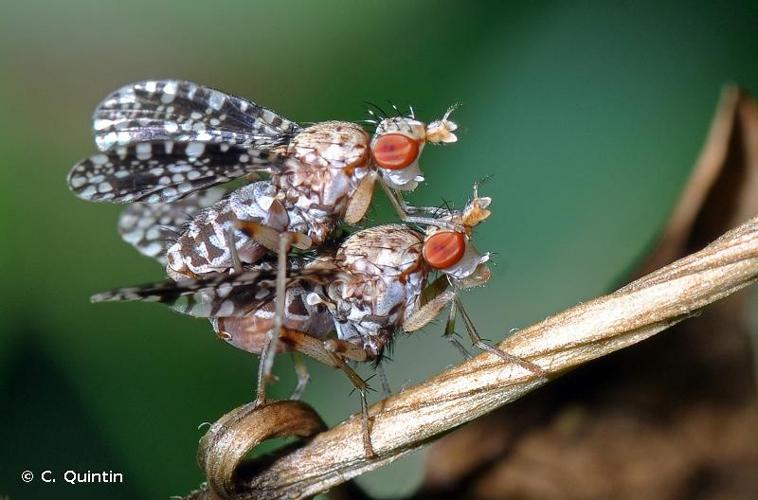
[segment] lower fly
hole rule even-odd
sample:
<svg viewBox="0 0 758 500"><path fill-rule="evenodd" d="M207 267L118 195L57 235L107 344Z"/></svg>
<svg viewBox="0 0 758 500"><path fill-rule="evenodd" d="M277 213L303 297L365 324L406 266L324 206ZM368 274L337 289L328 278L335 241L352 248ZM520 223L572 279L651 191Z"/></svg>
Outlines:
<svg viewBox="0 0 758 500"><path fill-rule="evenodd" d="M266 390L276 352L286 350L300 352L325 364L341 369L360 393L364 430L364 445L367 455L374 456L368 425L367 384L346 362L380 362L385 350L398 332L416 332L448 309L445 336L461 350L466 351L455 337L455 320L460 317L474 346L542 377L545 373L537 365L509 354L483 341L460 300L461 291L487 283L491 275L487 265L489 254L482 254L471 243L473 228L490 215L490 199L479 197L477 191L463 211L436 211L435 217L458 229L434 226L421 230L404 225L383 225L356 232L345 240L333 251L323 251L307 262L287 257L287 246L280 247L276 264L262 264L241 273L221 274L198 280L169 281L140 287L120 289L95 295L93 301L147 300L166 303L183 313L211 319L219 336L236 347L261 355L256 401L259 405L266 404ZM300 371L298 393L308 378Z"/></svg>

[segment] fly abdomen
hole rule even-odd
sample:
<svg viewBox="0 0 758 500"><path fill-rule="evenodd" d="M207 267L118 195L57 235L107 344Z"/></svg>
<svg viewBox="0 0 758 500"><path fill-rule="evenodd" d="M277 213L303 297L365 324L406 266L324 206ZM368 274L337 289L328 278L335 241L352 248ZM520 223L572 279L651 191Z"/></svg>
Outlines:
<svg viewBox="0 0 758 500"><path fill-rule="evenodd" d="M289 224L289 217L276 199L277 191L269 182L261 181L240 188L208 208L197 213L167 252L168 268L169 274L183 276L201 275L212 272L223 272L233 268L232 254L229 245L233 243L242 264L251 264L260 260L267 252L266 248L255 241L237 227L238 221L256 221L280 231L286 231Z"/></svg>
<svg viewBox="0 0 758 500"><path fill-rule="evenodd" d="M211 323L219 338L242 350L257 354L261 352L265 343L267 334L274 326L275 304L273 299L252 310L247 315L240 317L230 317L212 318ZM285 302L285 312L282 323L284 328L304 332L315 338L325 339L327 334L333 330L333 318L329 312L308 303L305 296L310 292L301 286L295 285L287 288ZM284 342L280 342L277 346L277 351L282 352L290 347Z"/></svg>

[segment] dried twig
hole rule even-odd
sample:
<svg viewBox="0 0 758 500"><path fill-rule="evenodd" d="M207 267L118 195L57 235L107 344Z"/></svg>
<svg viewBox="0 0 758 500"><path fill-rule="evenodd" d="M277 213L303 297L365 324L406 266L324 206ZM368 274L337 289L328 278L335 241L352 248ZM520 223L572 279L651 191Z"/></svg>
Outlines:
<svg viewBox="0 0 758 500"><path fill-rule="evenodd" d="M301 498L327 490L356 476L389 463L456 427L520 397L545 383L530 372L516 365L504 365L501 359L490 354L482 354L419 385L404 391L372 407L373 426L371 436L377 459L367 459L363 449L360 419L352 418L312 439L308 444L259 466L238 471L234 488L235 498ZM500 344L502 349L538 364L551 378L574 367L641 341L695 314L706 305L727 296L752 283L758 278L758 216L726 234L701 251L677 261L634 282L611 294L577 306L516 333ZM194 493L192 498L208 498L214 496L207 489Z"/></svg>

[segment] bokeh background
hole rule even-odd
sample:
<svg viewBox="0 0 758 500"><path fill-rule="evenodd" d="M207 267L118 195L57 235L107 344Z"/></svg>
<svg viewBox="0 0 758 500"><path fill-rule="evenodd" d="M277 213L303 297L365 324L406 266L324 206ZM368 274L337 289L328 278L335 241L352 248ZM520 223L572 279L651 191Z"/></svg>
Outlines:
<svg viewBox="0 0 758 500"><path fill-rule="evenodd" d="M454 117L461 126L458 145L426 149L421 163L429 181L411 197L417 203L464 202L474 181L492 175L481 190L493 198L493 217L477 231L477 246L494 253L495 273L490 285L464 297L484 336L494 340L551 313L603 292L641 257L661 227L697 155L723 82L736 82L758 93L758 8L755 2L668 3L664 2L465 2L419 1L349 2L49 1L3 2L0 18L0 346L0 498L159 498L186 493L203 480L194 458L201 425L252 398L257 360L216 340L207 324L149 304L89 305L88 295L106 288L160 279L163 270L122 243L114 230L119 208L82 202L68 192L64 179L71 164L95 151L89 114L104 96L121 85L146 78L185 78L248 97L300 122L366 118L364 102L412 104L424 120L437 119L451 103L462 103ZM387 368L394 391L414 383L460 360L458 353L441 338L440 322L415 335L401 338ZM333 425L359 409L358 400L343 375L310 362L313 380L304 397ZM359 480L374 495L394 498L412 490L421 478L422 452ZM111 470L125 474L125 484L108 486L22 483L19 475L24 471ZM282 398L294 387L290 361L284 357L276 363L281 381L272 388ZM392 220L385 200L378 194L370 223Z"/></svg>

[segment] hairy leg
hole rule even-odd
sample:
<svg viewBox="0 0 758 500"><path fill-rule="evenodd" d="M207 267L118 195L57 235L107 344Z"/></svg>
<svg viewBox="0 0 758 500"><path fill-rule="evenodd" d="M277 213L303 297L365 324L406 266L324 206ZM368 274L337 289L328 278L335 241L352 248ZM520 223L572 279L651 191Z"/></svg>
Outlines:
<svg viewBox="0 0 758 500"><path fill-rule="evenodd" d="M292 394L290 399L295 400L299 400L301 397L310 379L309 371L304 361L298 352L292 351L291 355L292 355L294 366L297 377L297 384L295 389Z"/></svg>
<svg viewBox="0 0 758 500"><path fill-rule="evenodd" d="M459 232L462 232L464 228L460 225L449 221L441 220L431 217L421 217L409 214L404 207L404 203L399 200L398 195L383 182L380 182L387 196L401 221L408 223L439 227Z"/></svg>
<svg viewBox="0 0 758 500"><path fill-rule="evenodd" d="M463 320L473 345L481 350L489 352L499 357L505 361L510 363L514 363L542 378L547 378L543 369L534 363L508 353L496 347L487 344L478 333L470 317L463 307L459 299L456 296L455 302Z"/></svg>
<svg viewBox="0 0 758 500"><path fill-rule="evenodd" d="M452 301L448 313L448 317L444 334L444 337L461 353L463 357L467 359L471 357L471 355L460 342L455 331L455 327L457 307L456 301Z"/></svg>
<svg viewBox="0 0 758 500"><path fill-rule="evenodd" d="M258 382L256 400L256 405L262 405L266 403L266 386L270 379L279 338L282 333L282 328L285 311L286 290L287 257L291 243L291 235L287 233L279 233L278 252L274 326L267 334L264 346L261 352L258 374Z"/></svg>
<svg viewBox="0 0 758 500"><path fill-rule="evenodd" d="M361 406L363 433L363 445L367 457L374 458L376 454L371 443L370 434L370 419L366 394L369 388L365 381L345 362L345 358L360 361L365 361L370 359L369 353L357 347L342 340L332 340L322 341L306 333L284 328L281 340L291 348L329 366L336 367L343 371L359 393L361 402Z"/></svg>

